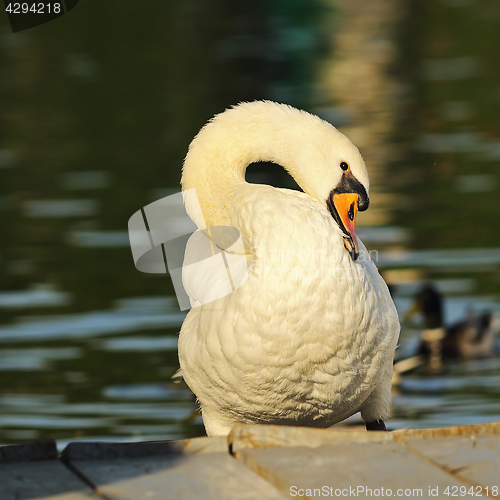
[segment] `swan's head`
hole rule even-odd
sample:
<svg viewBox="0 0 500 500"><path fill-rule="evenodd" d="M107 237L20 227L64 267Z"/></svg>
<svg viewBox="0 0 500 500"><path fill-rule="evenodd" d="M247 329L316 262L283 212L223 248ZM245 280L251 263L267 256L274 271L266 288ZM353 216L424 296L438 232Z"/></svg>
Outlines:
<svg viewBox="0 0 500 500"><path fill-rule="evenodd" d="M342 176L334 189L332 189L327 198L327 207L344 234L344 243L353 260L357 259L359 252L355 231L355 222L357 210L362 211L367 209L370 204L367 189L357 178L348 162L341 160L339 165L343 172Z"/></svg>
<svg viewBox="0 0 500 500"><path fill-rule="evenodd" d="M201 205L201 209L207 225L223 225L228 223L226 212L227 197L239 185L244 182L244 172L250 163L261 161L271 161L284 167L304 191L328 209L343 233L345 247L355 261L359 254L355 231L355 219L357 211L367 210L369 203L368 191L369 185L367 170L360 153L350 140L329 123L314 115L283 104L267 101L256 101L237 105L214 117L200 132L192 142L185 160L182 179L183 190L195 188ZM200 221L193 219L200 226Z"/></svg>
<svg viewBox="0 0 500 500"><path fill-rule="evenodd" d="M327 122L314 115L282 105L276 105L283 107L290 116L289 122L283 121L283 128L285 134L288 127L290 136L288 163L281 163L290 173L305 192L327 207L344 235L344 244L352 259L356 260L359 254L355 228L356 211L365 211L369 205L369 182L366 166L358 149L348 138Z"/></svg>

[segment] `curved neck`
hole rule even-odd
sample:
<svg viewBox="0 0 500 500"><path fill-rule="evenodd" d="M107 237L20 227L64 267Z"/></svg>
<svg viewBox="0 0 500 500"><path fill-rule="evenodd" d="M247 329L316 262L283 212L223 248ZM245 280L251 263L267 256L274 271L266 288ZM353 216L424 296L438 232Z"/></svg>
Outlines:
<svg viewBox="0 0 500 500"><path fill-rule="evenodd" d="M299 168L304 141L313 141L314 134L304 127L304 121L312 120L310 129L317 130L318 126L328 126L325 122L314 116L287 106L256 103L254 107L244 108L234 108L217 116L203 128L191 143L184 164L181 183L183 191L195 188L206 225L227 225L229 221L226 206L229 198L239 186L245 183L245 170L250 163L261 161L271 161L284 167L306 193L314 196L314 188L305 168ZM205 226L198 215L186 204L187 211L199 227Z"/></svg>

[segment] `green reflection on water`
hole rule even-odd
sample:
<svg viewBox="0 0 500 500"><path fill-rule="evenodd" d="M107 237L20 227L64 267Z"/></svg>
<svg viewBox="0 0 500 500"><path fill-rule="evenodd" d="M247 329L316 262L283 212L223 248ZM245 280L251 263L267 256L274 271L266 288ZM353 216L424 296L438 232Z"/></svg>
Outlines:
<svg viewBox="0 0 500 500"><path fill-rule="evenodd" d="M407 81L412 87L413 100L408 109L400 135L411 141L412 145L403 161L396 165L394 175L403 168L407 175L400 175L400 190L408 194L411 200L406 209L396 214L397 222L414 230L413 246L418 248L500 247L500 235L496 228L500 212L498 197L500 186L500 91L500 12L496 3L490 1L472 2L450 2L413 2L413 10L407 20L405 70ZM498 293L500 280L497 273L493 283L482 280L480 285Z"/></svg>

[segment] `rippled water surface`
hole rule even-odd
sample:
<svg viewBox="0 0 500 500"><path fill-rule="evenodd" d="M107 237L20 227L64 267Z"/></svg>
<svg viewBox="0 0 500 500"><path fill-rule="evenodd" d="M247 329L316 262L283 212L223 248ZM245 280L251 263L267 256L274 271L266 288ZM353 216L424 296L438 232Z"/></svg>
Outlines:
<svg viewBox="0 0 500 500"><path fill-rule="evenodd" d="M0 439L4 442L13 442L44 437L55 437L61 442L84 437L115 440L176 439L203 433L199 418L194 412L196 408L193 395L182 383L173 383L171 377L178 368L177 351L177 333L184 314L169 308L169 300L141 298L136 301L134 307L122 306L110 311L46 319L33 319L0 328Z"/></svg>

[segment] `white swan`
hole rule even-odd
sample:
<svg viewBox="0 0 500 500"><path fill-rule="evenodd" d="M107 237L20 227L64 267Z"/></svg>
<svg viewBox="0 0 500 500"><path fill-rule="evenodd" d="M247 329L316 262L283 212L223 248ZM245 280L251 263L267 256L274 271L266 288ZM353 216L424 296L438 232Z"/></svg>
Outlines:
<svg viewBox="0 0 500 500"><path fill-rule="evenodd" d="M384 421L389 415L393 356L399 333L398 317L387 287L354 231L356 210L368 208L368 175L360 152L347 138L328 123L315 116L288 106L267 101L241 104L214 117L192 141L183 167L182 190L196 189L202 214L188 201L185 208L198 226L231 226L240 230L245 249L231 249L245 253L249 264L248 280L230 295L190 310L182 326L179 339L179 356L182 374L200 402L207 435L226 435L235 423L244 422L328 427L359 411L370 429L385 429ZM256 161L271 161L285 167L305 193L246 183L244 177L246 166ZM191 278L187 292L196 299L196 286Z"/></svg>

